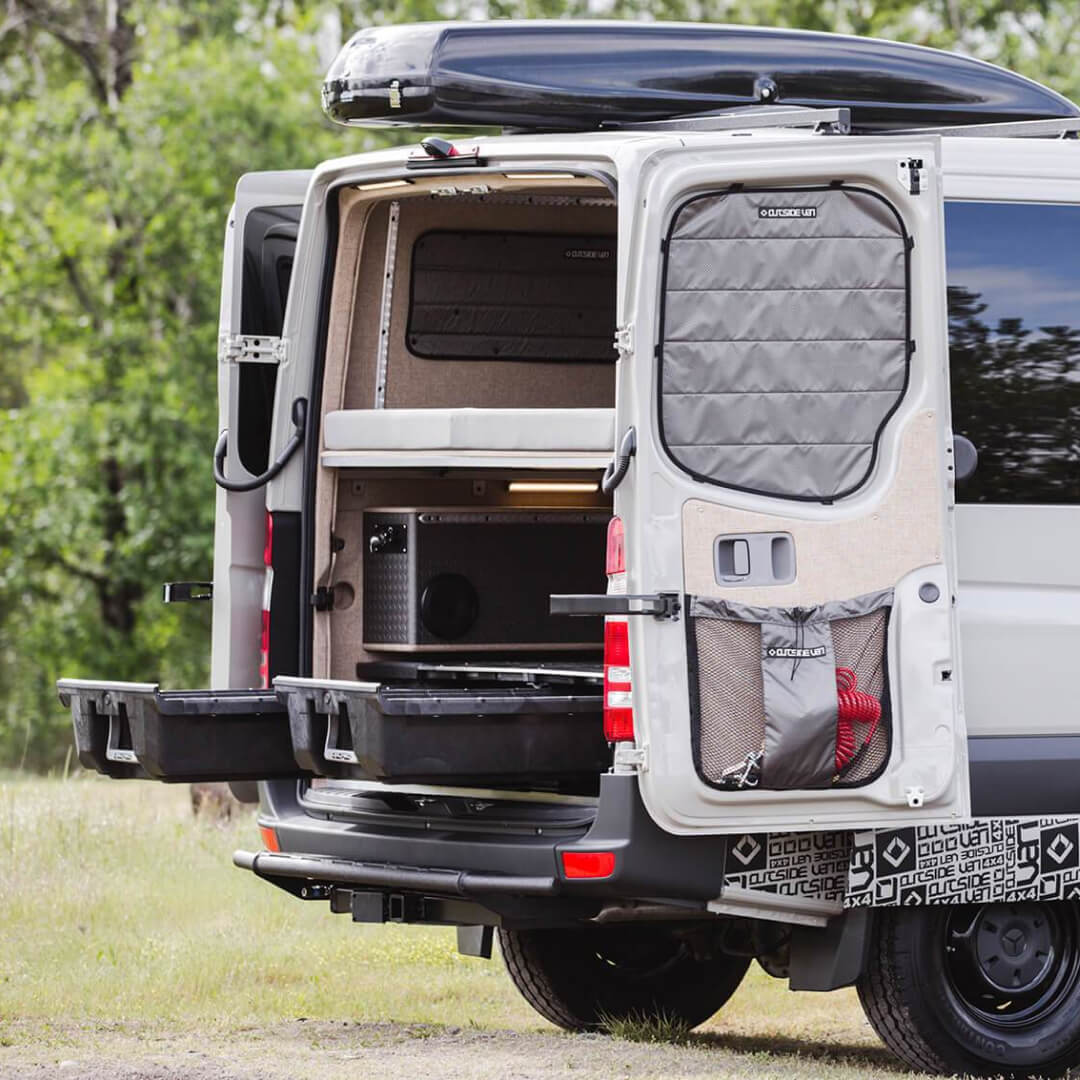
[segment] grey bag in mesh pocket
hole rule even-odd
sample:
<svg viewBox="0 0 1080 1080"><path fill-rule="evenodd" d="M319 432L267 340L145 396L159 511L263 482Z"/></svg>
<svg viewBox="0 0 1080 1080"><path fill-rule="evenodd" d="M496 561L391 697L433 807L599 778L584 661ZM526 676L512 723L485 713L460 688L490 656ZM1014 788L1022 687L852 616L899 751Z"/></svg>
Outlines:
<svg viewBox="0 0 1080 1080"><path fill-rule="evenodd" d="M696 754L698 767L706 781L724 787L757 786L775 789L827 787L837 780L837 667L851 668L860 688L881 700L885 692L885 630L892 591L881 591L848 601L827 603L810 608L757 608L709 598L691 598L689 607L694 633L697 686ZM842 783L858 783L873 775L884 761L888 746L887 725L880 723L843 771Z"/></svg>

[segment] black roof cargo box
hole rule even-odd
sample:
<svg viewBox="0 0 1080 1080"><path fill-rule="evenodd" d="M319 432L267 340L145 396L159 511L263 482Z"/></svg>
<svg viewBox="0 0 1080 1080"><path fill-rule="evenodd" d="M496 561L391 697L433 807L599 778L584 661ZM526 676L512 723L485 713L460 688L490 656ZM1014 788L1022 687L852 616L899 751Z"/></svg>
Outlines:
<svg viewBox="0 0 1080 1080"><path fill-rule="evenodd" d="M323 89L324 108L333 119L346 124L441 127L484 126L553 131L578 131L761 104L816 107L851 106L854 130L1052 119L1080 115L1078 107L1049 89L1004 69L956 54L901 43L805 31L702 24L509 20L372 27L358 32L346 44L330 68Z"/></svg>

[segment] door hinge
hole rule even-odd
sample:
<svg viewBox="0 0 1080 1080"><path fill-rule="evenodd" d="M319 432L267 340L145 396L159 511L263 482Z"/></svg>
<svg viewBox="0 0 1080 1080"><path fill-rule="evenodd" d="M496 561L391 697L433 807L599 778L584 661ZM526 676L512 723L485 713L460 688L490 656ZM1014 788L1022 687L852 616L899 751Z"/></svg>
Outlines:
<svg viewBox="0 0 1080 1080"><path fill-rule="evenodd" d="M615 748L613 759L614 772L618 773L635 772L647 772L647 756L645 747L637 747L627 744L618 744Z"/></svg>
<svg viewBox="0 0 1080 1080"><path fill-rule="evenodd" d="M923 159L915 158L909 158L898 161L898 175L901 182L906 185L911 195L919 195L926 189L924 164Z"/></svg>
<svg viewBox="0 0 1080 1080"><path fill-rule="evenodd" d="M632 355L634 338L633 331L633 324L627 324L616 328L616 332L614 338L614 345L620 356L629 358Z"/></svg>
<svg viewBox="0 0 1080 1080"><path fill-rule="evenodd" d="M219 337L218 354L218 361L223 364L238 363L249 363L280 364L285 360L286 342L284 338L267 336L235 334L224 334Z"/></svg>

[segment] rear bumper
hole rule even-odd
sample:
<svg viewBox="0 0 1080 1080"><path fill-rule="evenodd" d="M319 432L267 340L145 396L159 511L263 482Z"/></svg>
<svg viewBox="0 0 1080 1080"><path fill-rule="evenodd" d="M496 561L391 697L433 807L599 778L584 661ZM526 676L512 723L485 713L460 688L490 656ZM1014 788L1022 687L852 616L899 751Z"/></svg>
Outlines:
<svg viewBox="0 0 1080 1080"><path fill-rule="evenodd" d="M350 886L363 888L476 899L497 895L550 896L557 892L556 878L550 876L530 877L481 873L463 870L429 869L354 862L320 856L273 853L266 851L255 853L237 851L233 858L234 864L268 880L287 879L316 884Z"/></svg>
<svg viewBox="0 0 1080 1080"><path fill-rule="evenodd" d="M684 838L662 832L642 805L636 776L607 774L602 779L597 807L582 807L576 821L545 819L539 810L534 824L521 823L499 830L478 828L388 814L356 815L348 821L317 817L299 801L296 785L264 785L260 824L274 828L281 852L236 853L236 864L292 891L326 897L333 888L367 889L439 897L468 898L499 911L509 898L542 900L549 913L565 903L567 910L580 913L618 901L647 901L699 907L722 893L727 841L724 837ZM614 854L614 871L604 878L567 878L563 868L563 852L602 852Z"/></svg>

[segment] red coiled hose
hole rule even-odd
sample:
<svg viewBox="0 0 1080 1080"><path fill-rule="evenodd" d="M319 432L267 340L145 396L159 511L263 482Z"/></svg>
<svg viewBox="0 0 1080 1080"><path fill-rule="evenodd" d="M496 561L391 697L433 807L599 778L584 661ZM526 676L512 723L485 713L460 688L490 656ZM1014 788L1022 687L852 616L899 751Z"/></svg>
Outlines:
<svg viewBox="0 0 1080 1080"><path fill-rule="evenodd" d="M837 693L837 727L835 761L836 771L840 773L851 764L859 750L869 745L876 732L882 713L880 701L871 694L857 689L857 677L853 669L842 667L836 669ZM854 722L872 725L860 748L856 744Z"/></svg>

